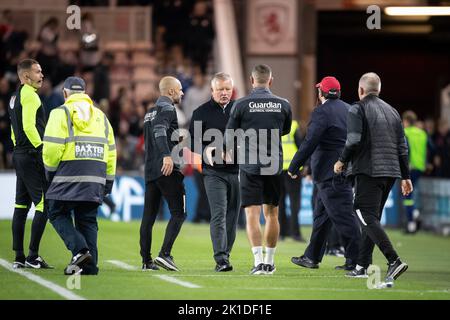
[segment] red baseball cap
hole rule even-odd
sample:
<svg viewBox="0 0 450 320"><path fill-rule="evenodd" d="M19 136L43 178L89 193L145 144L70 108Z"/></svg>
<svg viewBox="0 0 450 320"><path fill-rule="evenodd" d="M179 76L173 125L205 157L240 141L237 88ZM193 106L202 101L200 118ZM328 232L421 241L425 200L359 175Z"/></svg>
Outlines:
<svg viewBox="0 0 450 320"><path fill-rule="evenodd" d="M329 91L334 89L335 90L340 91L341 89L339 81L334 77L330 76L327 76L322 79L320 83L316 84L316 88L320 88L324 93L329 93Z"/></svg>

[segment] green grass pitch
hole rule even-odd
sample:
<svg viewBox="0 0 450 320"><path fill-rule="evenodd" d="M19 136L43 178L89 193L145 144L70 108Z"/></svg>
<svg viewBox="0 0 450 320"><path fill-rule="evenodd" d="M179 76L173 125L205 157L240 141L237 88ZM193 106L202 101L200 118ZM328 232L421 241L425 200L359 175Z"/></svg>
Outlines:
<svg viewBox="0 0 450 320"><path fill-rule="evenodd" d="M279 241L275 262L277 269L274 275L252 276L248 275L253 261L245 230L239 230L231 258L235 271L221 274L215 273L208 224L197 225L185 223L175 244L172 254L181 271L176 273L163 270L150 272L142 272L139 251L139 222L125 223L117 223L99 220L99 260L100 274L96 276L82 276L80 284L82 288L71 291L84 299L137 299L212 300L245 299L256 300L291 299L450 299L450 239L423 233L412 236L405 235L398 231L388 231L393 243L403 260L409 264L409 270L397 280L394 288L378 290L367 288L366 279L349 279L344 277L344 272L334 270L334 266L344 263L344 259L326 256L318 271L301 268L291 263L289 258L302 254L306 245L289 240ZM52 226L48 223L41 246L40 254L51 264L55 266L54 270L25 270L66 289L67 277L63 275L63 270L69 261L71 256ZM64 299L62 296L20 275L0 266L0 299ZM0 259L11 262L14 256L11 246L11 221L1 220L0 225ZM166 224L158 222L154 228L153 255L158 254ZM386 263L379 251L375 249L374 264L380 265L383 277L387 268ZM110 260L120 261L137 268L136 270L125 270L108 262ZM27 248L31 221L28 220L25 244ZM303 227L304 235L308 238L311 228ZM170 276L171 280L175 279L175 283L159 277L161 275ZM180 281L193 287L180 285Z"/></svg>

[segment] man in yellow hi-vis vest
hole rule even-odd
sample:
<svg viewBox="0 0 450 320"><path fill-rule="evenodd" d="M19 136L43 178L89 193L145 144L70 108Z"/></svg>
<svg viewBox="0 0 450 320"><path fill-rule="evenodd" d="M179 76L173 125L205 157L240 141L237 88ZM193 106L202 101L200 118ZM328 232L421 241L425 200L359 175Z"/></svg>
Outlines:
<svg viewBox="0 0 450 320"><path fill-rule="evenodd" d="M12 221L13 250L15 251L16 256L12 266L15 269L22 268L47 269L51 268L39 254L39 247L47 222L47 207L44 200L44 196L47 185L45 180L44 169L42 162L42 139L46 123L45 109L36 91L42 86L43 76L40 64L32 59L24 59L17 65L17 71L20 82L20 87L11 97L8 108L11 122L11 136L14 146L13 161L16 172L16 189L14 215ZM32 203L35 205L35 214L32 223L28 257L25 259L24 248L24 238L27 216Z"/></svg>
<svg viewBox="0 0 450 320"><path fill-rule="evenodd" d="M72 253L72 260L64 270L64 274L98 274L97 259L97 211L105 196L111 192L116 170L116 151L113 130L105 114L99 109L95 107L89 96L85 94L85 83L81 78L69 77L64 83L64 92L65 104L51 112L44 136L43 159L46 172L50 185L46 195L49 202L49 220ZM74 214L75 227L72 218L72 210Z"/></svg>
<svg viewBox="0 0 450 320"><path fill-rule="evenodd" d="M300 131L298 121L292 120L291 130L288 135L282 136L283 160L282 180L280 194L279 214L280 232L280 238L283 239L287 236L291 236L296 241L305 242L301 234L300 226L298 217L301 205L301 194L302 178L299 176L293 180L287 173L289 165L302 142L302 136ZM290 220L288 221L286 213L286 195L289 195L290 205Z"/></svg>

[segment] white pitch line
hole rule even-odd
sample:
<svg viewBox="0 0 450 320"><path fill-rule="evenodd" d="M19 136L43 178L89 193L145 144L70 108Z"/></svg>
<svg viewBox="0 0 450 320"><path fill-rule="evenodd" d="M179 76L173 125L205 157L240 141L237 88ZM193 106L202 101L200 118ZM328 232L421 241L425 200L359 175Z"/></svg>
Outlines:
<svg viewBox="0 0 450 320"><path fill-rule="evenodd" d="M201 286L185 281L179 280L172 276L162 275L153 275L156 277L162 280L176 284L184 287L191 288L201 288ZM134 271L138 270L138 268L118 260L107 260L106 262L110 263L122 269L127 270Z"/></svg>
<svg viewBox="0 0 450 320"><path fill-rule="evenodd" d="M295 291L299 290L304 291L323 291L346 292L378 292L382 289L354 289L348 288L349 289L341 288L304 288L306 287L298 288L276 287L257 287L253 288L245 287L236 287L235 290L243 290L258 291L262 290L265 291L269 290L286 291ZM429 293L443 293L450 294L450 290L417 290L395 289L396 288L389 289L387 288L382 290L383 294L384 292L397 293L409 293L413 294L422 293L422 294ZM208 289L222 289L217 287L208 287Z"/></svg>
<svg viewBox="0 0 450 320"><path fill-rule="evenodd" d="M32 273L18 269L13 269L10 263L6 260L0 259L0 265L9 271L16 273L36 283L53 291L64 298L70 300L86 300L86 299L73 293L73 292L54 283L44 279Z"/></svg>
<svg viewBox="0 0 450 320"><path fill-rule="evenodd" d="M185 281L179 280L174 277L165 275L153 275L156 277L169 282L185 287L190 288L201 288L201 286Z"/></svg>
<svg viewBox="0 0 450 320"><path fill-rule="evenodd" d="M121 261L117 260L107 260L106 262L110 263L122 269L134 271L138 270L138 267L130 265Z"/></svg>
<svg viewBox="0 0 450 320"><path fill-rule="evenodd" d="M217 278L221 277L228 278L239 278L241 277L257 279L266 278L274 279L275 278L288 278L293 279L316 278L343 278L343 276L341 275L328 275L330 276L324 275L303 275L302 277L298 277L293 275L266 275L268 276L262 275L258 276L247 274L248 275L236 274L237 275L229 274L211 274L209 275L205 274L201 275L201 274L197 275L191 274L181 274L177 275L173 275L173 277L210 277Z"/></svg>

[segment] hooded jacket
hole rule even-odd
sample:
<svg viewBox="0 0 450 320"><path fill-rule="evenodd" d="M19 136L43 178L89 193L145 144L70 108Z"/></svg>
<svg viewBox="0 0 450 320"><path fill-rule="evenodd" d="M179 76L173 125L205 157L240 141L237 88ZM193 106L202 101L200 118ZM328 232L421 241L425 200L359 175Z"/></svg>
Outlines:
<svg viewBox="0 0 450 320"><path fill-rule="evenodd" d="M77 93L69 96L64 105L55 109L51 112L44 135L43 158L47 179L51 182L45 198L66 201L88 201L102 203L104 196L110 193L113 185L116 168L116 150L113 130L105 114L99 109L95 107L89 96L83 93Z"/></svg>

